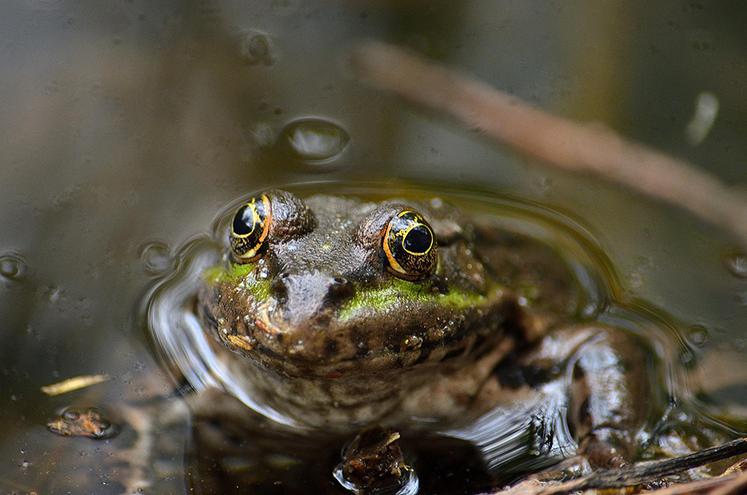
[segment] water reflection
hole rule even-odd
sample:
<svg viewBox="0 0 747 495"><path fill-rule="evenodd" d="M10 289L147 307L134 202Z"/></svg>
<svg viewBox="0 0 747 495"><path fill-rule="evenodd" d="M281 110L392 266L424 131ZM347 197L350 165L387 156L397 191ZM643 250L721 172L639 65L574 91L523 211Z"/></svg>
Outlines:
<svg viewBox="0 0 747 495"><path fill-rule="evenodd" d="M500 472L507 476L538 470L556 463L575 454L577 446L568 428L567 407L567 383L555 382L545 387L523 403L507 408L498 408L477 419L472 425L448 431L447 434L468 441L478 447L490 472Z"/></svg>

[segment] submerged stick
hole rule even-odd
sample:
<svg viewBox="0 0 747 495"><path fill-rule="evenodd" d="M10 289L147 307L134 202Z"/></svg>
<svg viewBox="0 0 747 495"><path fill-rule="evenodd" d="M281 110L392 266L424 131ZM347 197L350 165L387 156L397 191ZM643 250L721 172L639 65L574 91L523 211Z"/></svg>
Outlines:
<svg viewBox="0 0 747 495"><path fill-rule="evenodd" d="M694 165L625 139L616 133L599 125L584 124L555 116L535 108L515 97L447 68L440 66L391 45L370 41L357 49L352 57L352 66L357 75L376 87L393 92L411 101L450 115L465 125L496 141L503 142L554 167L571 171L591 173L650 196L687 209L701 218L731 230L747 248L747 201L715 178Z"/></svg>

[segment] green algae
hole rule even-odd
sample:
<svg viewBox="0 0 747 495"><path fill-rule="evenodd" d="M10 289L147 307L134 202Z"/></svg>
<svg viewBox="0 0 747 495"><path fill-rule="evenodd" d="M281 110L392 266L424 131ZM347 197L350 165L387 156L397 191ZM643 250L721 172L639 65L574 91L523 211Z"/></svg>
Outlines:
<svg viewBox="0 0 747 495"><path fill-rule="evenodd" d="M366 311L383 311L402 301L415 301L425 303L433 303L441 306L459 309L481 305L488 299L488 295L451 290L445 294L435 293L418 283L397 279L384 286L358 290L355 296L340 309L339 316L340 320L346 320ZM495 292L495 288L490 292Z"/></svg>
<svg viewBox="0 0 747 495"><path fill-rule="evenodd" d="M445 294L431 292L430 287L416 282L412 282L400 279L394 279L385 285L368 288L359 288L353 298L345 303L340 309L338 316L340 320L348 320L359 314L384 311L403 301L429 303L456 309L460 309L478 306L485 303L490 296L501 289L495 286L486 294L475 293L451 290ZM249 291L257 301L262 301L270 297L270 289L271 283L267 280L257 278L255 271L256 265L252 263L246 264L231 264L227 267L221 266L215 266L206 270L203 276L206 281L212 285L223 284L233 285L239 288Z"/></svg>
<svg viewBox="0 0 747 495"><path fill-rule="evenodd" d="M222 266L215 266L207 269L203 274L203 278L211 285L226 284L241 288L247 290L253 295L256 300L261 301L267 299L270 294L270 282L265 279L260 279L256 277L255 270L256 266L254 263L238 264L232 263L228 267Z"/></svg>

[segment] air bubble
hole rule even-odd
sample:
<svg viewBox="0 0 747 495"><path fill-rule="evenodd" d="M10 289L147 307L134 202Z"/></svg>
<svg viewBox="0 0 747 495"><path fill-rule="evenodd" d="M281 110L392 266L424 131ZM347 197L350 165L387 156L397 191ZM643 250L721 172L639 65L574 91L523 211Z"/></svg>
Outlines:
<svg viewBox="0 0 747 495"><path fill-rule="evenodd" d="M240 44L240 52L245 61L249 65L263 65L268 66L273 64L273 59L270 38L266 34L258 32L250 32L243 37Z"/></svg>
<svg viewBox="0 0 747 495"><path fill-rule="evenodd" d="M11 253L0 256L0 276L9 281L20 281L25 275L27 270L27 266L24 260L18 254Z"/></svg>
<svg viewBox="0 0 747 495"><path fill-rule="evenodd" d="M708 342L709 332L707 328L701 325L692 325L687 331L687 338L689 342L693 345L697 347L702 347Z"/></svg>
<svg viewBox="0 0 747 495"><path fill-rule="evenodd" d="M343 152L350 139L347 132L335 123L320 119L303 119L288 123L281 133L278 144L283 150L295 158L309 163L323 163L328 162Z"/></svg>
<svg viewBox="0 0 747 495"><path fill-rule="evenodd" d="M151 275L160 275L172 269L174 262L168 244L156 241L142 245L140 249L140 258L143 263L144 270Z"/></svg>

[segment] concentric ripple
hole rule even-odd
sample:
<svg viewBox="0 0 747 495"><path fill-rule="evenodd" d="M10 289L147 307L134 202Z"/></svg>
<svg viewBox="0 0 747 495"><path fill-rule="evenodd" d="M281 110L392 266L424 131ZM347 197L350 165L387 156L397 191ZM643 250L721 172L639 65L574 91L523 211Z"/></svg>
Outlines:
<svg viewBox="0 0 747 495"><path fill-rule="evenodd" d="M281 425L301 429L301 425L270 407L256 400L245 381L234 375L228 364L215 350L214 343L204 330L194 310L194 305L205 270L221 262L221 247L211 239L204 237L192 241L182 249L179 264L174 273L160 283L152 292L147 307L148 326L159 351L177 382L182 376L196 392L211 388L218 388L237 398L255 412Z"/></svg>

